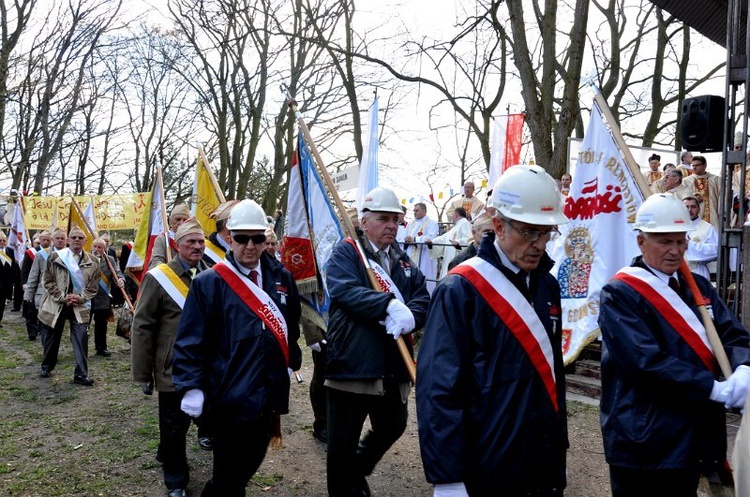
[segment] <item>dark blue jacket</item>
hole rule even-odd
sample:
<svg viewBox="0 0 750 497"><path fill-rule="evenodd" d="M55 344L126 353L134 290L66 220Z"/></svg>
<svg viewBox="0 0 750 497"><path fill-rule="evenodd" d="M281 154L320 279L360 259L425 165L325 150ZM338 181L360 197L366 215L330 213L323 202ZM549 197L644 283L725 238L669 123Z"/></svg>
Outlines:
<svg viewBox="0 0 750 497"><path fill-rule="evenodd" d="M726 455L726 432L724 406L708 399L715 379L698 356L668 323L657 308L624 282L613 280L602 288L599 323L603 338L601 420L606 460L611 465L640 469L694 469L724 462ZM719 298L709 282L700 276L694 275L702 294L710 299L716 328L734 369L741 364L750 364L747 332ZM684 290L684 299L696 315L700 316L692 295L683 279L679 276L680 287ZM633 265L647 269L639 256Z"/></svg>
<svg viewBox="0 0 750 497"><path fill-rule="evenodd" d="M565 455L568 446L566 420L565 385L561 347L560 296L558 283L549 273L553 261L545 254L539 266L531 272L529 290L535 312L544 326L553 346L558 408L556 412L541 378L520 343L469 281L461 276L449 273L437 287L433 294L424 336L419 348L416 396L421 454L427 480L433 484L464 482L470 496L511 494L565 487ZM494 234L484 236L477 255L502 271L519 287L514 274L502 265L494 245Z"/></svg>
<svg viewBox="0 0 750 497"><path fill-rule="evenodd" d="M364 380L381 379L402 382L411 381L394 339L379 322L387 317L386 309L394 294L372 290L363 263L354 246L344 240L335 247L329 260L326 280L331 299L327 339L328 344L326 374L327 378L342 380ZM390 275L415 318L416 330L424 326L429 297L424 277L420 270L395 243L391 246L397 255L391 258ZM363 244L370 255L369 242L363 238Z"/></svg>
<svg viewBox="0 0 750 497"><path fill-rule="evenodd" d="M200 273L192 282L179 325L173 352L173 378L176 390L182 393L193 388L202 389L206 398L204 409L210 420L237 422L253 420L260 416L288 413L290 379L282 350L277 340L257 316L212 268ZM295 370L301 366L301 352L298 345L300 306L296 286L289 272L277 261L264 252L260 255L263 289L281 309L287 325L290 362L289 367ZM236 265L230 252L225 262Z"/></svg>

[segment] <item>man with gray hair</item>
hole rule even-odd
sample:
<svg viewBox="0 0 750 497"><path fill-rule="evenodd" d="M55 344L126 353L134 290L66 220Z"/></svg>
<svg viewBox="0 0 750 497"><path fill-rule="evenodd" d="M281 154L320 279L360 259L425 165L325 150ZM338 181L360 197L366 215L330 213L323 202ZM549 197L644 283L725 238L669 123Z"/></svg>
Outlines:
<svg viewBox="0 0 750 497"><path fill-rule="evenodd" d="M91 301L97 294L100 275L98 258L83 251L86 236L81 229L75 227L69 232L68 239L69 247L54 252L49 256L44 273L44 292L39 309L38 316L41 326L43 353L40 376L47 379L57 364L60 343L65 322L70 321L71 338L76 364L73 382L78 385L92 386L94 382L88 376L88 326L91 319Z"/></svg>

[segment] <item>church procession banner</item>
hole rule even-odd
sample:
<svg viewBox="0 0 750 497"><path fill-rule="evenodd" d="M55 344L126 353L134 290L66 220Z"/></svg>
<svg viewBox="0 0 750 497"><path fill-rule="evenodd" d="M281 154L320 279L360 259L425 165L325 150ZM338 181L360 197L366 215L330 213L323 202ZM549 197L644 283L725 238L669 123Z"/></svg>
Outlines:
<svg viewBox="0 0 750 497"><path fill-rule="evenodd" d="M619 269L630 264L633 257L639 254L633 227L637 210L644 199L605 122L596 103L579 153L578 163L569 194L565 199L565 213L571 222L560 226L561 235L548 249L556 265L552 271L560 283L562 303L563 355L566 365L574 360L583 348L599 336L598 318L600 290Z"/></svg>
<svg viewBox="0 0 750 497"><path fill-rule="evenodd" d="M140 224L141 216L148 213L148 205L147 198L151 192L119 195L83 196L74 197L82 209L86 209L93 199L96 216L96 226L99 232L118 230L134 229ZM44 230L54 226L67 227L71 201L71 196L52 197L28 196L23 198L26 228L30 230Z"/></svg>

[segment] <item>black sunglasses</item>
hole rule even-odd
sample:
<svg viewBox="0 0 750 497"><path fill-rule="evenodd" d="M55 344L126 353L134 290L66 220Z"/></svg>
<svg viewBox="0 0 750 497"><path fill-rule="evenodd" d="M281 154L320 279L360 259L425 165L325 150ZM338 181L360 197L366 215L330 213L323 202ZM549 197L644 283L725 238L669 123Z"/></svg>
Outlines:
<svg viewBox="0 0 750 497"><path fill-rule="evenodd" d="M248 241L252 241L254 245L259 245L264 243L266 239L266 235L264 234L251 235L241 234L233 234L232 239L237 243L241 245L247 245Z"/></svg>

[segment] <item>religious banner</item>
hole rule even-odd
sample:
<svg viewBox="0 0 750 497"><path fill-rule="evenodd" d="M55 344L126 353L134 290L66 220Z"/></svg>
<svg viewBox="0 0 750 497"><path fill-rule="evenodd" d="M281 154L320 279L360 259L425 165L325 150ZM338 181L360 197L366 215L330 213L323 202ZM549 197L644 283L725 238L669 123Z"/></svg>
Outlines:
<svg viewBox="0 0 750 497"><path fill-rule="evenodd" d="M640 253L636 243L636 233L633 229L637 210L644 199L614 139L606 125L600 110L595 103L578 158L578 163L569 194L565 199L565 214L571 222L560 226L561 236L548 247L551 257L557 262L551 273L557 277L561 289L563 334L563 353L565 365L571 363L585 346L599 337L598 319L600 290L619 269L630 264L633 257Z"/></svg>
<svg viewBox="0 0 750 497"><path fill-rule="evenodd" d="M147 198L150 192L118 195L82 196L73 197L85 211L93 200L93 208L96 218L96 227L98 231L126 230L136 228L140 223L142 215L148 212ZM71 200L71 196L53 197L28 196L24 198L26 210L26 227L31 230L47 230L54 226L67 226Z"/></svg>
<svg viewBox="0 0 750 497"><path fill-rule="evenodd" d="M194 178L193 191L191 206L191 215L196 218L207 236L216 230L216 221L210 218L210 214L222 203L226 201L223 193L216 182L204 152L201 145L199 151Z"/></svg>

